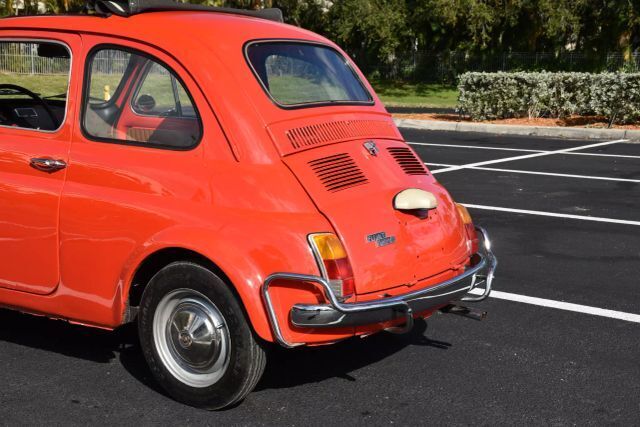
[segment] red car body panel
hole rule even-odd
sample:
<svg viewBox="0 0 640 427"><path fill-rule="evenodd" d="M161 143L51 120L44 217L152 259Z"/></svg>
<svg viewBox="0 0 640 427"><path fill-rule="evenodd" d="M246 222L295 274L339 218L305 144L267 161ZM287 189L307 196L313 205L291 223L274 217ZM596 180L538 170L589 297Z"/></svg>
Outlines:
<svg viewBox="0 0 640 427"><path fill-rule="evenodd" d="M452 199L431 175L406 175L391 156L388 148L408 148L389 115L362 74L355 70L374 100L371 106L329 106L286 110L277 106L266 94L245 60L244 47L248 41L262 39L291 39L313 41L341 50L328 40L299 28L263 20L218 13L158 12L126 18L75 16L15 18L0 20L0 39L58 40L68 45L73 55L66 119L60 130L50 133L0 127L0 257L0 305L103 328L114 328L125 322L133 278L146 259L167 248L182 248L210 260L234 287L257 334L265 340L275 341L259 290L267 277L276 271L318 275L319 271L306 237L313 232L335 232L341 237L354 270L357 302L378 298L381 291L393 296L449 278L468 263L472 248ZM98 45L114 45L142 51L163 62L180 77L198 109L204 127L201 142L191 150L179 151L97 142L87 138L80 125L82 92L87 54ZM288 323L288 312L295 303L321 303L324 297L314 285L275 283L272 294L285 337L292 342L327 343L384 329L385 323L356 328L301 330ZM337 153L349 155L365 173L369 183L342 192L328 193L308 163ZM441 205L423 220L391 208L393 196L405 188L420 188L433 192ZM62 158L69 166L56 174L46 174L29 167L30 157ZM382 231L396 236L397 244L375 249L365 241L365 235ZM156 122L127 113L119 124L120 130L158 126ZM364 141L375 140L381 151L375 160L361 148ZM304 129L311 126L323 136L310 140ZM340 125L352 130L341 133Z"/></svg>

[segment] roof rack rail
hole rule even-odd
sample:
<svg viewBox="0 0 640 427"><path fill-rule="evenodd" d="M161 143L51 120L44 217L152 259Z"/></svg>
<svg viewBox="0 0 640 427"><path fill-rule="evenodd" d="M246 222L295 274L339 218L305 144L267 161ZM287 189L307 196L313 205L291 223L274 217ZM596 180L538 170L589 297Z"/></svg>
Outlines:
<svg viewBox="0 0 640 427"><path fill-rule="evenodd" d="M126 17L147 12L166 11L196 11L226 13L254 17L279 22L284 22L282 11L276 8L272 8L256 10L250 10L221 7L215 7L186 3L182 3L171 0L87 0L86 7L87 11L92 10L98 15L108 16L113 14L119 16Z"/></svg>

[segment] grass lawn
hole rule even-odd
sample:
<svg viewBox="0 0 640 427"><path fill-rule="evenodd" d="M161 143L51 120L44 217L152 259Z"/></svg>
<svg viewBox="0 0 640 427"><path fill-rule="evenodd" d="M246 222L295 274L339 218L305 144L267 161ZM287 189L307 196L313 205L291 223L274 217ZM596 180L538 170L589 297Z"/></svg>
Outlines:
<svg viewBox="0 0 640 427"><path fill-rule="evenodd" d="M5 84L12 84L21 86L34 92L42 97L57 95L62 94L67 92L67 88L69 77L64 75L49 75L45 76L41 75L27 75L5 74L0 73L0 83Z"/></svg>
<svg viewBox="0 0 640 427"><path fill-rule="evenodd" d="M0 73L0 83L5 84L14 84L28 89L42 97L47 97L66 93L67 91L69 77L64 75L28 75L6 74ZM165 105L173 105L174 103L171 82L168 76L164 75L150 75L143 86L141 93L149 93L155 95L157 106L160 108ZM117 75L95 74L92 79L91 91L90 96L95 99L102 100L105 94L105 88L109 86L109 92L112 96L123 76ZM191 102L185 92L179 89L180 98L184 106Z"/></svg>
<svg viewBox="0 0 640 427"><path fill-rule="evenodd" d="M371 83L386 106L413 106L447 108L452 108L456 106L458 94L457 88L439 84L395 82L372 80ZM47 76L9 75L0 73L0 83L9 83L21 85L45 97L65 93L67 88L68 76ZM326 93L316 93L321 89L326 92L326 87L308 84L303 85L299 82L292 84L290 79L273 79L272 86L272 92L276 93L279 101L284 103L299 102L304 99L321 99ZM173 101L168 77L151 75L145 85L143 93L152 93L157 97L156 101L160 106L165 101ZM108 85L112 94L117 87L121 76L111 76L98 74L93 77L91 96L101 100L104 96L104 87ZM331 95L339 98L342 94L336 93Z"/></svg>
<svg viewBox="0 0 640 427"><path fill-rule="evenodd" d="M392 82L385 81L371 80L372 85L385 105L390 106L411 106L449 108L454 108L457 102L458 92L457 87L438 84L420 83Z"/></svg>

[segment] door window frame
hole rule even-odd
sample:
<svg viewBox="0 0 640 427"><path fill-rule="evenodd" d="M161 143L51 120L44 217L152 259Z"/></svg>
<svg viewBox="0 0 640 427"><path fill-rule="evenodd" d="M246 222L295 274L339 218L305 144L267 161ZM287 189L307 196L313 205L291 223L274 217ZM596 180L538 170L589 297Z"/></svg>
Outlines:
<svg viewBox="0 0 640 427"><path fill-rule="evenodd" d="M56 44L64 47L69 54L69 64L66 95L65 102L64 115L57 129L53 130L46 130L16 126L0 125L0 129L8 129L20 131L27 131L48 134L59 134L64 127L69 116L69 96L71 91L71 87L73 71L74 58L72 49L67 43L60 40L49 39L39 37L35 38L21 37L6 37L0 36L0 43L21 43L32 44L43 43Z"/></svg>
<svg viewBox="0 0 640 427"><path fill-rule="evenodd" d="M204 138L204 121L193 96L181 76L171 67L167 63L155 56L137 48L119 44L111 43L98 43L89 50L86 55L83 76L80 115L80 128L83 136L89 141L139 147L168 150L173 151L189 151L198 147ZM197 142L185 147L170 146L163 144L125 140L113 138L104 138L95 136L88 132L85 126L85 120L86 110L89 105L89 99L91 87L91 74L94 56L97 52L103 50L118 50L126 52L146 58L160 65L175 76L177 82L181 84L190 99L195 111L196 117L190 119L195 119L198 121L199 135ZM127 105L129 99L133 100L132 92L137 91L139 88L132 85L127 90L124 101ZM144 79L145 73L143 70L142 76L137 78L136 83L138 83L140 78ZM122 87L122 81L118 89L118 93ZM113 101L117 98L113 96L109 102ZM123 105L121 111L127 107Z"/></svg>

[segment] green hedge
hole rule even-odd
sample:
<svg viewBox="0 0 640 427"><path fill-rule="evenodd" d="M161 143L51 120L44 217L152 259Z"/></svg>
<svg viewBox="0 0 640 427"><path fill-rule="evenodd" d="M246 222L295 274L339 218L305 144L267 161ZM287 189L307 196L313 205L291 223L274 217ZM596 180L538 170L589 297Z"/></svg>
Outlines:
<svg viewBox="0 0 640 427"><path fill-rule="evenodd" d="M606 117L610 123L620 123L635 122L640 119L640 73L602 73L598 74L563 72L554 73L550 72L486 73L471 72L460 75L458 107L461 112L468 115L474 120L517 117L527 117L532 118L543 117L562 118L573 115L593 115Z"/></svg>

